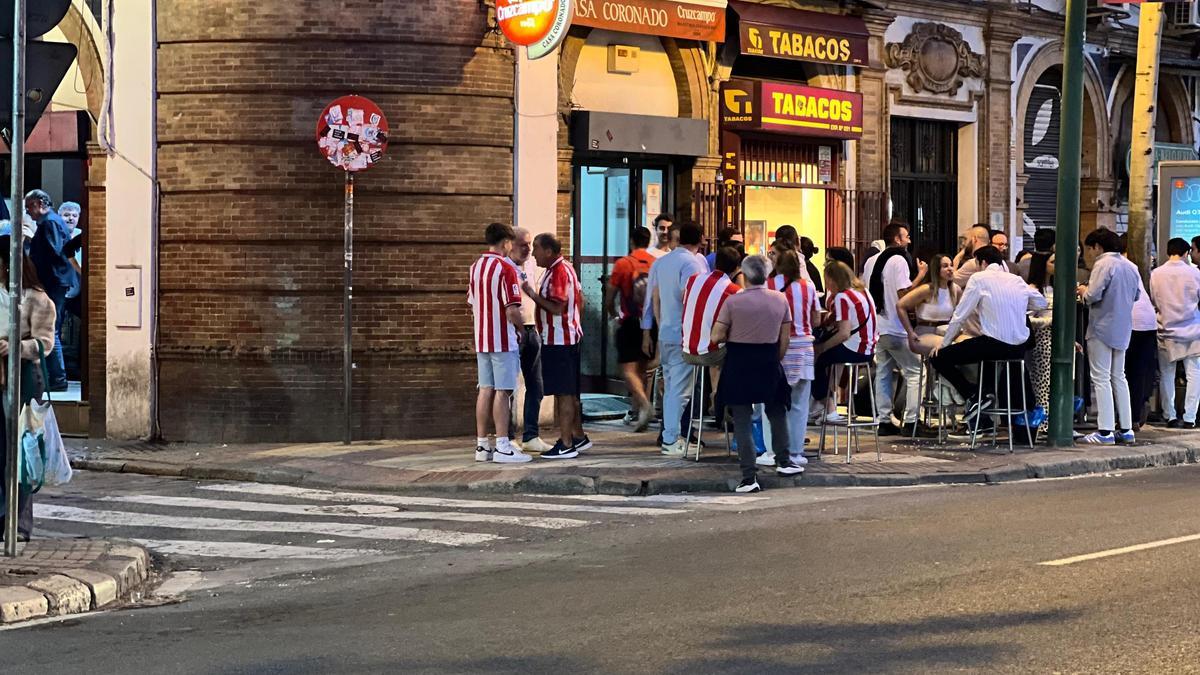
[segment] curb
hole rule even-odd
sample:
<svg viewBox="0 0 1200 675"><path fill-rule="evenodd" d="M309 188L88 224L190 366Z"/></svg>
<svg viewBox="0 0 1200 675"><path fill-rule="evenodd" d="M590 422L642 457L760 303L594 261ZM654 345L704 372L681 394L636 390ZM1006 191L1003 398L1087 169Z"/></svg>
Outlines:
<svg viewBox="0 0 1200 675"><path fill-rule="evenodd" d="M596 494L636 496L690 492L728 492L736 483L736 467L731 467L726 477L707 470L697 477L658 477L641 479L623 474L614 476L591 472L587 475L560 472L527 474L517 477L488 478L467 483L422 482L347 481L310 472L270 468L260 470L210 465L183 466L154 461L109 459L73 459L71 463L75 469L209 480L224 480L305 486L314 488L372 490L391 493L472 492L495 494ZM996 484L1020 480L1071 477L1116 471L1173 466L1197 463L1200 453L1196 448L1165 445L1154 445L1130 451L1099 448L1096 454L1046 461L1034 454L1024 461L972 471L951 471L920 474L904 473L871 473L813 472L796 479L781 479L771 475L759 475L763 487L887 487L938 484Z"/></svg>
<svg viewBox="0 0 1200 675"><path fill-rule="evenodd" d="M40 562L35 565L32 559L0 559L0 575L9 570L12 576L28 576L29 580L20 584L0 585L0 624L10 624L42 618L66 616L104 609L115 605L120 601L139 601L150 575L150 559L146 550L133 544L114 539L104 553L84 567L77 567L79 560L63 559L63 567L53 567ZM37 544L69 541L65 540L37 540ZM74 544L83 540L69 540Z"/></svg>

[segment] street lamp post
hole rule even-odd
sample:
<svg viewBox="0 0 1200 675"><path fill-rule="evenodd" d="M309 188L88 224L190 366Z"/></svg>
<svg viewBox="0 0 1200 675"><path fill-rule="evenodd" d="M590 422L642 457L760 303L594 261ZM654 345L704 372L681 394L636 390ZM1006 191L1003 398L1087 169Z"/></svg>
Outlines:
<svg viewBox="0 0 1200 675"><path fill-rule="evenodd" d="M10 194L13 202L9 260L10 264L9 284L10 322L8 337L9 350L7 376L7 444L5 493L4 554L9 557L17 556L17 536L20 433L18 418L20 407L20 311L23 245L24 150L26 105L25 86L26 0L14 0L13 31L13 84L12 99L13 113L9 139L11 166Z"/></svg>

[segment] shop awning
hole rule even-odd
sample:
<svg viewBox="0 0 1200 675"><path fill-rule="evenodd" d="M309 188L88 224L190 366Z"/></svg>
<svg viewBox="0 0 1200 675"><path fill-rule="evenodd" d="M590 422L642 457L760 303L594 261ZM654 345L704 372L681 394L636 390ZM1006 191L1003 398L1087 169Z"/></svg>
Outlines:
<svg viewBox="0 0 1200 675"><path fill-rule="evenodd" d="M573 24L621 32L706 41L724 42L727 0L587 0L576 4Z"/></svg>
<svg viewBox="0 0 1200 675"><path fill-rule="evenodd" d="M865 65L868 60L868 39L870 35L864 20L860 17L764 5L737 0L730 0L730 6L739 18L740 54L747 55L846 65Z"/></svg>

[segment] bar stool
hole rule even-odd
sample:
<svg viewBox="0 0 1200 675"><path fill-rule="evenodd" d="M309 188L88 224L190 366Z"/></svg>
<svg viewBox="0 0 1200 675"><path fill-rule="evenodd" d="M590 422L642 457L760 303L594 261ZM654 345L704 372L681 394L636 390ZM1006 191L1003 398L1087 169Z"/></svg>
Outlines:
<svg viewBox="0 0 1200 675"><path fill-rule="evenodd" d="M692 412L688 422L685 438L685 456L691 452L692 435L695 431L695 461L699 462L702 448L702 436L705 419L703 414L705 398L705 381L704 372L705 366L695 365L693 368L692 383L698 382L698 388L694 383L691 389L698 389L690 407ZM727 449L733 454L732 446L730 442L730 432L728 419L723 417L720 424L724 430Z"/></svg>
<svg viewBox="0 0 1200 675"><path fill-rule="evenodd" d="M1009 453L1014 453L1012 416L1017 414L1026 415L1028 408L1025 386L1026 381L1025 362L1024 358L1018 359L986 360L979 363L979 386L977 400L983 401L983 381L986 376L986 368L991 365L993 377L993 397L998 397L1000 389L1000 372L1003 367L1007 403L1003 408L999 407L999 401L995 400L992 408L977 415L972 426L971 439L971 449L978 448L978 435L980 419L986 414L992 418L992 447L997 446L999 424L996 418L1003 415L1007 420ZM1013 407L1013 397L1011 391L1011 373L1014 367L1019 371L1022 409L1018 410ZM1030 429L1027 420L1025 426L1030 449L1034 448L1034 431Z"/></svg>
<svg viewBox="0 0 1200 675"><path fill-rule="evenodd" d="M955 418L955 410L964 406L952 402L947 405L943 393L948 385L943 378L934 371L932 365L927 356L921 356L921 369L919 377L919 389L922 393L922 399L918 410L924 418L926 426L929 426L931 410L937 413L938 426L938 444L944 444L951 425ZM917 438L917 430L914 426L912 436L913 440Z"/></svg>
<svg viewBox="0 0 1200 675"><path fill-rule="evenodd" d="M850 375L847 390L847 416L845 424L835 424L846 427L846 463L851 463L854 447L859 447L859 429L869 427L873 429L877 461L882 461L878 432L877 408L874 392L872 366L870 362L863 363L841 363L832 365L830 371L830 392L836 396L836 385L842 369ZM859 389L859 379L865 368L866 380L871 403L870 418L869 422L859 422L855 407L855 397ZM822 414L822 418L820 443L818 453L823 455L825 447L828 423L827 415ZM838 432L836 428L833 433L834 443L834 454L838 454Z"/></svg>

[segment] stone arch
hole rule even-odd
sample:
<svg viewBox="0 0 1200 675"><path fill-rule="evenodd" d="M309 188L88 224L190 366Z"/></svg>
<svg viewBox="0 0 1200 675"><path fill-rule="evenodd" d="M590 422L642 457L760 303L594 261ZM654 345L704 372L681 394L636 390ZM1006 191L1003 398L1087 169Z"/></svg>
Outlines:
<svg viewBox="0 0 1200 675"><path fill-rule="evenodd" d="M1160 74L1159 83L1157 112L1159 119L1155 131L1167 133L1165 138L1157 138L1156 141L1194 145L1195 140L1190 100L1187 87L1178 75L1170 74ZM1114 82L1112 100L1109 111L1112 122L1112 140L1114 144L1118 141L1123 121L1124 108L1133 95L1134 89L1135 68L1130 65L1122 68Z"/></svg>
<svg viewBox="0 0 1200 675"><path fill-rule="evenodd" d="M1108 111L1108 100L1100 73L1090 59L1084 58L1084 89L1082 156L1083 164L1081 171L1082 180L1080 204L1081 216L1081 230L1087 232L1099 226L1111 227L1115 226L1115 214L1111 212L1112 195L1114 186L1111 135ZM1035 86L1045 74L1055 68L1062 69L1064 50L1062 41L1051 41L1038 48L1023 67L1018 86L1014 145L1017 177L1017 210L1023 215L1025 207L1025 185L1028 179L1025 169L1024 137L1027 108Z"/></svg>

